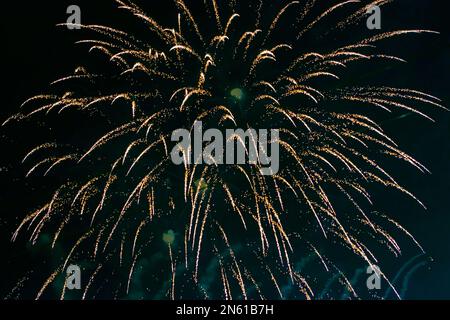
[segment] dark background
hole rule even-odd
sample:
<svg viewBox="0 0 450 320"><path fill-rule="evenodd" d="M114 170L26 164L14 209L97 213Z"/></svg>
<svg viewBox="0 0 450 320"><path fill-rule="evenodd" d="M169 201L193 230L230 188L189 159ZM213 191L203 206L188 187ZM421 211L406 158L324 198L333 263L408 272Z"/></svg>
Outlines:
<svg viewBox="0 0 450 320"><path fill-rule="evenodd" d="M82 10L82 23L110 24L118 14L113 1L104 0L86 1L44 1L2 3L0 23L1 59L1 95L0 122L18 110L21 103L29 97L44 92L50 82L71 72L89 58L85 48L72 45L79 37L76 32L54 26L67 20L66 9L69 4L78 4ZM427 212L409 201L402 201L388 195L382 201L389 203L398 218L417 238L433 261L415 271L410 280L410 284L406 297L412 299L450 299L450 112L431 112L438 122L430 123L413 116L388 120L382 123L387 132L399 142L401 147L427 166L433 175L421 175L411 170L399 171L396 177L428 206ZM398 0L395 5L390 5L383 13L383 29L421 28L440 31L441 35L409 37L405 41L395 42L393 50L409 61L408 65L385 70L375 77L381 80L387 78L399 86L416 88L442 98L445 105L450 106L450 48L449 19L450 11L445 8L447 0ZM0 192L0 297L4 296L25 273L29 264L39 257L25 243L11 244L10 239L13 231L30 208L36 205L39 195L46 186L25 182L22 178L26 172L19 162L30 148L29 140L33 140L34 129L21 130L17 128L9 131L1 127ZM151 0L151 9L159 14L164 13L163 2ZM74 131L79 125L73 122Z"/></svg>

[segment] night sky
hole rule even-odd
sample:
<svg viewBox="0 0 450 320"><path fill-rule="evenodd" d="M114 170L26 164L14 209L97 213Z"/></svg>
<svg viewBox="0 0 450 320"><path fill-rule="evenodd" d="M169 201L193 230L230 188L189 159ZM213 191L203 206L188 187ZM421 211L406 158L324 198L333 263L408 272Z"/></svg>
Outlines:
<svg viewBox="0 0 450 320"><path fill-rule="evenodd" d="M429 112L438 122L432 123L414 116L387 118L383 120L382 127L400 144L401 148L423 163L431 171L432 175L422 175L411 169L401 167L395 174L399 181L422 200L428 208L427 212L413 202L386 193L377 200L389 205L396 218L416 237L433 261L421 259L427 263L412 271L406 299L450 299L450 112L433 110ZM78 32L56 27L57 23L65 22L67 5L78 4L82 10L82 23L109 24L113 21L120 21L113 1L102 0L88 1L61 1L45 0L22 3L11 1L2 4L0 23L2 68L0 123L16 112L23 101L46 90L50 82L71 72L89 58L85 47L75 46L74 42L79 39ZM440 31L441 35L426 35L412 36L385 44L386 48L406 59L409 64L383 68L369 77L381 83L388 82L397 86L415 88L441 98L445 106L450 106L450 31L449 12L443 9L448 0L397 0L395 5L388 6L383 14L383 28L418 28ZM34 130L40 132L37 127L21 130L20 125L12 128L0 128L1 144L0 175L0 250L2 254L0 260L0 298L6 295L18 279L25 274L34 261L51 258L42 256L23 241L14 244L10 242L11 235L26 213L38 203L49 186L41 184L39 180L23 181L27 169L19 163L33 144L29 141L40 141ZM419 253L413 246L405 248L404 257L399 261L386 261L391 275L406 261ZM165 14L164 8L155 3L166 1L151 0L151 8L157 17ZM83 122L73 121L74 135L83 136ZM355 70L353 77L362 77ZM58 179L54 178L53 184L58 185ZM51 136L52 132L47 132L43 134Z"/></svg>

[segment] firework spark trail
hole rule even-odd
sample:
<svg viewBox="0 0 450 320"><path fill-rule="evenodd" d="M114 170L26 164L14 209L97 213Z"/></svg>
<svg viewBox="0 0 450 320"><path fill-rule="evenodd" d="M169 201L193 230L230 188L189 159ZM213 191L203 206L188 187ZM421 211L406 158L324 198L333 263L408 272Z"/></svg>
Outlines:
<svg viewBox="0 0 450 320"><path fill-rule="evenodd" d="M85 242L93 245L92 257L97 264L82 298L112 260L111 255L118 254L121 268L127 266L126 294L130 292L130 285L136 265L144 253L139 240L155 233L165 216L183 208L185 223L181 229L183 249L179 250L176 241L168 244L171 270L171 287L167 293L172 300L183 294L176 283L183 285L183 277L176 275L182 263L204 296L209 296L201 284L202 273L201 258L212 250L218 258L217 279L222 284L224 298L233 299L235 283L242 297L249 298L248 279L261 298L266 294L254 277L252 268L239 258L230 240L241 233L236 224L232 234L218 215L233 212L245 235L255 228L259 234L258 253L253 252L280 297L284 297L278 277L286 277L299 287L305 298L310 299L316 295L304 276L300 275L292 260L302 245L315 253L327 272L334 268L340 274L339 280L355 298L356 292L343 273L326 256L313 239L292 237L298 231L287 225L292 199L308 218L302 216L325 240L340 242L369 266L378 261L371 246L358 238L359 233L369 233L397 256L402 252L400 245L387 231L374 221L370 188L373 183L398 190L425 207L419 199L399 184L380 161L372 159L370 151L405 162L424 173L430 172L420 162L399 149L398 145L365 112L372 106L391 114L397 108L434 121L420 106L426 105L446 110L438 98L418 90L388 87L339 87L341 74L348 65L357 61L369 64L376 59L405 62L402 58L375 52L377 42L400 36L434 32L426 30L400 30L386 32L326 51L305 50L304 36L319 26L331 24L326 34L344 29L362 18L370 6L389 4L391 0L363 1L337 1L314 14L321 1L285 1L273 10L264 0L255 0L256 15L253 27L242 28L241 1L229 1L227 6L216 0L204 0L204 9L212 25L205 25L196 9L183 0L174 0L176 25L165 27L130 1L117 1L119 7L137 18L163 44L158 46L137 35L108 26L83 25L82 30L95 33L96 39L77 42L106 55L107 61L120 69L116 78L125 80L130 88L102 88L103 75L88 72L86 67L78 67L74 74L56 80L53 85L68 87L65 94L38 95L24 102L20 114L10 117L3 125L30 119L39 114L59 113L70 108L81 113L126 105L132 111L125 120L110 119L114 127L109 127L86 151L61 154L64 147L56 143L45 143L34 148L23 159L24 164L35 161L26 177L43 172L43 177L61 173L68 166L95 166L97 155L105 153L109 158L99 168L100 173L62 186L45 206L26 217L12 235L14 242L26 225L31 231L30 241L35 243L50 221L61 219L53 238L52 248L71 221L89 215L89 227L70 249L62 266L50 276L38 293L37 299L65 267L74 254L81 254ZM199 165L196 158L192 166L187 165L192 149L180 150L185 160L183 172L179 176L169 162L170 138L174 124L180 118L193 133L193 121L202 121L211 127L229 128L279 126L283 165L278 174L268 178L260 175L260 165L219 167ZM245 93L249 111L222 95L225 87L220 79L228 73L229 65L238 66L237 82ZM355 214L352 227L348 225L330 195L337 192L349 203ZM327 106L342 103L359 106L358 113L340 113ZM297 26L290 35L281 26L294 12ZM79 81L92 88L92 95L71 90L71 84ZM423 251L418 241L398 222L385 215L385 219L407 235ZM336 24L333 18L345 9L354 11ZM248 154L247 143L237 136L228 141L240 143ZM321 88L321 81L336 83L335 89ZM290 36L290 40L276 41L281 32ZM244 180L243 184L232 182L234 176ZM177 199L176 189L182 190L183 199ZM168 185L173 195L161 190ZM268 264L279 265L284 271L273 268ZM224 210L217 205L221 201L227 206ZM142 210L141 197L148 207ZM271 17L269 22L262 21L265 15ZM134 84L142 81L143 86L138 88ZM228 257L218 252L226 249ZM256 138L250 138L256 149ZM124 148L118 141L126 141Z"/></svg>
<svg viewBox="0 0 450 320"><path fill-rule="evenodd" d="M91 276L87 284L83 293L82 300L85 300L90 287L94 281L95 277L102 267L102 266L103 265L99 264Z"/></svg>

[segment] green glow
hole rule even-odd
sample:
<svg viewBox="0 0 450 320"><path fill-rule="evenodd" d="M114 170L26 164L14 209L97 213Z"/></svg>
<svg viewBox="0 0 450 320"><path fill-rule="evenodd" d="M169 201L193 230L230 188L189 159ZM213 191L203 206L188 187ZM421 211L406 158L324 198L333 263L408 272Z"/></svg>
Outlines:
<svg viewBox="0 0 450 320"><path fill-rule="evenodd" d="M238 88L235 88L231 90L230 95L236 99L238 100L242 100L244 97L244 93L242 89Z"/></svg>
<svg viewBox="0 0 450 320"><path fill-rule="evenodd" d="M199 188L199 190L204 191L208 189L208 186L206 182L202 179L198 180L194 181L194 182L196 189Z"/></svg>
<svg viewBox="0 0 450 320"><path fill-rule="evenodd" d="M170 230L166 233L164 233L162 238L165 243L169 245L172 245L174 243L175 239L175 232L172 230Z"/></svg>

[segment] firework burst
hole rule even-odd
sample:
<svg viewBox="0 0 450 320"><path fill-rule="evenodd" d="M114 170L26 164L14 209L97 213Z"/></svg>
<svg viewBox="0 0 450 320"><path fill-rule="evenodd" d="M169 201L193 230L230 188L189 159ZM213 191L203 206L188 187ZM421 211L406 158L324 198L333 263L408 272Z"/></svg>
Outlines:
<svg viewBox="0 0 450 320"><path fill-rule="evenodd" d="M342 79L348 67L369 65L386 60L393 64L404 62L402 58L378 52L377 45L380 41L401 36L433 32L425 30L402 30L382 33L340 45L336 37L364 19L368 8L388 4L390 0L334 2L324 9L323 1L240 1L205 0L200 11L182 0L173 2L173 25L165 26L131 2L117 1L119 7L134 16L142 28L139 33L98 25L82 25L81 29L92 37L78 42L105 57L108 67L95 73L85 66L77 68L73 74L53 82L54 93L31 98L22 105L20 113L4 123L31 121L42 115L78 115L94 122L93 134L85 139L72 139L42 144L32 149L22 161L30 168L27 175L64 176L67 182L61 185L44 205L25 217L12 237L13 241L26 232L34 244L43 233L53 235L49 245L53 248L61 241L74 241L57 269L45 280L36 297L41 298L49 286L72 263L89 263L90 276L82 294L82 299L104 294L116 298L127 296L140 274L147 272L148 283L142 284L153 297L176 299L189 297L233 299L302 297L312 300L321 289L315 281L317 271L305 274L298 257L314 256L325 273L334 273L352 298L359 295L332 257L335 252L351 253L366 265L378 264L377 253L382 246L397 256L401 254L400 245L389 230L403 232L422 249L413 236L389 216L378 212L373 203L371 188L376 185L395 190L423 204L396 181L383 164L386 159L400 160L422 172L428 172L423 165L401 150L371 117L376 112L394 112L401 110L432 120L423 109L427 106L443 108L438 98L416 90L383 86L354 85ZM175 166L170 157L172 131L179 128L192 129L196 120L211 128L227 129L246 128L277 128L280 132L281 163L279 172L272 176L262 176L258 165L209 166L205 165ZM326 250L322 243L333 246L332 253ZM67 294L62 284L61 297Z"/></svg>

